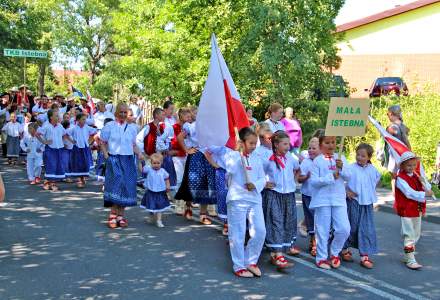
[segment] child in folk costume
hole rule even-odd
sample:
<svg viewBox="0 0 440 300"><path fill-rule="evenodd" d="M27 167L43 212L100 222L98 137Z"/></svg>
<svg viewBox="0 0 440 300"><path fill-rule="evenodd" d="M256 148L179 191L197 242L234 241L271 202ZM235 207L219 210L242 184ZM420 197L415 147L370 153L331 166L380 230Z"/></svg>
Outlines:
<svg viewBox="0 0 440 300"><path fill-rule="evenodd" d="M58 192L58 188L56 182L65 179L65 172L62 160L62 154L61 149L64 148L64 144L63 140L66 139L73 143L73 141L67 134L63 126L58 122L59 118L58 113L54 110L49 110L47 114L48 116L48 122L38 129L38 137L41 142L46 145L43 155L43 159L45 168L45 177L46 181L43 185L43 189L47 190L51 189Z"/></svg>
<svg viewBox="0 0 440 300"><path fill-rule="evenodd" d="M225 146L221 147L209 147L204 153L206 158L210 164L214 167L215 171L215 180L217 199L217 205L218 217L223 221L223 227L222 234L226 236L228 235L227 210L226 200L228 191L226 173L226 168L225 163L223 158L226 154L228 150Z"/></svg>
<svg viewBox="0 0 440 300"><path fill-rule="evenodd" d="M316 265L322 269L339 268L341 263L339 255L350 233L350 224L348 218L346 204L346 194L344 181L350 179L350 171L344 156L338 158L334 153L336 146L336 137L328 136L321 136L319 139L321 154L314 159L310 182L313 188L312 199L309 208L314 210L315 234L317 245ZM328 253L330 232L333 228L333 239L330 244L330 263L328 260L329 255Z"/></svg>
<svg viewBox="0 0 440 300"><path fill-rule="evenodd" d="M43 160L42 158L44 149L44 145L40 142L36 136L36 133L39 126L35 123L31 123L28 127L28 135L21 140L20 145L23 151L27 153L27 171L28 179L31 185L37 184L41 181L40 177Z"/></svg>
<svg viewBox="0 0 440 300"><path fill-rule="evenodd" d="M72 183L73 181L70 177L72 176L71 165L71 156L73 147L73 143L66 139L63 140L64 146L64 147L60 149L61 152L62 162L66 177L64 181L68 183ZM61 124L66 131L66 135L70 135L71 130L72 126L69 120L64 120L64 118Z"/></svg>
<svg viewBox="0 0 440 300"><path fill-rule="evenodd" d="M346 191L347 193L347 210L350 223L350 235L345 244L344 248L341 253L341 256L344 261L353 261L352 255L349 249L351 247L359 249L359 253L361 257L360 265L371 270L373 263L370 259L370 256L377 253L377 242L374 221L374 214L373 203L377 202L376 187L380 180L381 175L371 163L371 158L374 152L373 146L363 143L356 148L356 162L350 165L351 175L347 183Z"/></svg>
<svg viewBox="0 0 440 300"><path fill-rule="evenodd" d="M103 151L101 150L101 146L103 143L100 137L100 130L94 137L95 143L98 149L97 153L96 168L95 166L96 173L96 177L98 181L103 182L105 181L105 161ZM106 118L103 123L103 126L107 125L109 122L113 121L113 118Z"/></svg>
<svg viewBox="0 0 440 300"><path fill-rule="evenodd" d="M128 105L124 103L119 103L116 108L115 120L105 125L101 132L101 141L102 139L101 149L106 160L104 194L104 207L111 207L108 223L109 228L113 229L118 227L128 227L128 222L124 215L125 211L125 207L137 205L137 200L136 183L137 175L134 154L136 154L140 160L144 160L143 155L136 145L136 135L135 131L130 129L129 125L126 121L128 109Z"/></svg>
<svg viewBox="0 0 440 300"><path fill-rule="evenodd" d="M265 175L260 158L253 153L256 147L257 140L257 136L250 128L246 127L239 131L240 141L243 147L243 157L238 151L229 151L224 158L229 184L227 198L228 227L229 242L234 274L240 277L261 277L261 272L257 265L258 260L263 246L266 234L262 204L261 192L265 184ZM246 245L245 242L247 221L249 221L249 232L250 238Z"/></svg>
<svg viewBox="0 0 440 300"><path fill-rule="evenodd" d="M399 170L396 181L395 198L394 208L396 212L401 218L401 230L404 241L404 262L408 268L415 270L423 267L416 261L414 253L416 246L421 234L421 229L422 215L424 215L426 210L426 198L433 195L431 187L428 183L423 184L419 176L416 171L419 158L413 153L408 151L402 154L399 163Z"/></svg>
<svg viewBox="0 0 440 300"><path fill-rule="evenodd" d="M259 156L263 163L263 167L268 164L270 156L273 154L271 138L272 138L273 133L270 128L269 124L265 122L261 122L258 126L257 134L258 134L259 139L259 143L260 143L255 150L255 154Z"/></svg>
<svg viewBox="0 0 440 300"><path fill-rule="evenodd" d="M7 135L6 141L7 147L7 156L9 164L16 164L19 156L20 148L20 139L23 135L23 125L17 122L15 113L11 113L10 116L9 121L4 125L2 129Z"/></svg>
<svg viewBox="0 0 440 300"><path fill-rule="evenodd" d="M313 189L311 185L310 180L313 164L314 159L320 154L319 145L319 140L316 138L312 138L309 142L307 158L303 159L300 165L300 175L298 178L298 182L302 183L301 189L302 199L302 204L304 215L304 221L306 228L307 234L310 238L309 251L312 256L316 256L316 244L314 226L314 213L312 209L310 209L310 204L313 192Z"/></svg>
<svg viewBox="0 0 440 300"><path fill-rule="evenodd" d="M301 253L295 245L297 230L297 218L295 194L296 187L295 180L295 174L299 167L298 162L289 154L290 146L290 140L288 135L283 131L276 131L272 137L272 141L273 153L269 159L269 163L266 169L266 174L268 178L265 189L262 195L263 210L265 218L266 230L266 246L271 250L271 263L277 267L282 268L292 266L292 263L288 262L283 254L284 250L290 255L296 255Z"/></svg>
<svg viewBox="0 0 440 300"><path fill-rule="evenodd" d="M71 157L71 175L78 178L77 186L82 189L85 185L85 177L89 177L90 167L90 162L92 159L92 154L88 143L90 136L96 135L96 128L91 127L86 124L86 115L79 113L76 117L77 124L73 126L69 134L74 141Z"/></svg>
<svg viewBox="0 0 440 300"><path fill-rule="evenodd" d="M171 187L175 187L176 183L176 174L172 158L169 154L170 145L170 141L173 136L173 128L163 122L164 118L164 111L160 108L155 108L153 111L153 121L143 127L143 128L138 134L136 139L138 147L148 156L152 155L154 153L161 153L164 157L162 167L169 173Z"/></svg>
<svg viewBox="0 0 440 300"><path fill-rule="evenodd" d="M182 132L182 126L191 120L191 113L189 109L185 108L181 108L178 112L179 119L178 122L173 125L174 135L171 141L171 147L172 157L176 174L176 191L180 186L182 182L185 166L186 158L186 154L185 149L182 148L177 139L178 135ZM185 204L183 200L175 200L176 212L177 215L183 215Z"/></svg>
<svg viewBox="0 0 440 300"><path fill-rule="evenodd" d="M280 122L283 116L283 107L281 104L277 103L273 103L269 106L267 114L266 115L267 119L265 122L269 124L271 131L274 133L279 130L285 131L285 129L284 124Z"/></svg>
<svg viewBox="0 0 440 300"><path fill-rule="evenodd" d="M161 168L163 161L163 156L158 153L154 153L150 156L151 162L151 166L144 166L142 172L145 177L144 186L146 190L143 198L140 207L151 213L153 213L156 219L156 225L159 227L164 227L162 220L162 213L170 208L170 204L168 199L167 192L170 191L170 187L169 176L165 169Z"/></svg>
<svg viewBox="0 0 440 300"><path fill-rule="evenodd" d="M205 225L210 225L212 223L207 214L207 208L209 204L216 204L215 181L215 170L209 163L202 152L199 149L196 128L196 122L195 120L191 123L185 123L183 126L182 131L177 138L182 148L184 148L186 153L188 154L181 186L175 196L175 200L186 200L186 208L184 213L184 217L190 220L192 217L191 203L193 202L200 205L200 222ZM193 109L192 114L194 120L196 116L197 111Z"/></svg>

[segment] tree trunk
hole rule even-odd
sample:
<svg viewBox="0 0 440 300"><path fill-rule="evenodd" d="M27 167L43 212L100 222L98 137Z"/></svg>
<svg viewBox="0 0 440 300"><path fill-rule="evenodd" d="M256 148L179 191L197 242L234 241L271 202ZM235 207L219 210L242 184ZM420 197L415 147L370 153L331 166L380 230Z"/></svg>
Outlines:
<svg viewBox="0 0 440 300"><path fill-rule="evenodd" d="M46 66L45 62L43 62L38 65L39 67L38 85L38 91L39 95L42 95L46 93L44 93L45 87L45 80Z"/></svg>

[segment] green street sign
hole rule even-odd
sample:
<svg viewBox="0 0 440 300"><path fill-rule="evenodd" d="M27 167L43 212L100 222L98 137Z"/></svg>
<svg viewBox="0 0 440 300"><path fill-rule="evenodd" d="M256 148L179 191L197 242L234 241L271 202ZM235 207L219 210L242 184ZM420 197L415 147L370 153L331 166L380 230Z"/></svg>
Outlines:
<svg viewBox="0 0 440 300"><path fill-rule="evenodd" d="M19 57L41 58L47 58L48 54L47 51L32 50L18 49L4 49L4 56Z"/></svg>

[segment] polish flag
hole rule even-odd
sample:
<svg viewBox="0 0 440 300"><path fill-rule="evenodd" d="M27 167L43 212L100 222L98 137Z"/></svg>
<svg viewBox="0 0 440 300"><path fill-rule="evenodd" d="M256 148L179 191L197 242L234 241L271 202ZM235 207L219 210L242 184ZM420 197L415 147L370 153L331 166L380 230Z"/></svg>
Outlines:
<svg viewBox="0 0 440 300"><path fill-rule="evenodd" d="M411 151L404 143L389 133L373 118L369 115L369 120L378 130L385 141L389 147L390 155L392 155L396 162L399 162L402 154L406 152ZM424 182L428 182L426 178L425 172L422 165L420 161L419 161L416 169L416 173L426 181Z"/></svg>
<svg viewBox="0 0 440 300"><path fill-rule="evenodd" d="M86 92L87 98L87 102L91 109L91 114L93 115L96 111L96 109L90 92L89 91L88 89Z"/></svg>
<svg viewBox="0 0 440 300"><path fill-rule="evenodd" d="M198 108L196 127L197 136L200 147L217 146L226 146L235 150L236 142L236 131L249 126L249 122L245 110L230 73L222 55L218 47L214 33L211 38L211 55L208 75Z"/></svg>

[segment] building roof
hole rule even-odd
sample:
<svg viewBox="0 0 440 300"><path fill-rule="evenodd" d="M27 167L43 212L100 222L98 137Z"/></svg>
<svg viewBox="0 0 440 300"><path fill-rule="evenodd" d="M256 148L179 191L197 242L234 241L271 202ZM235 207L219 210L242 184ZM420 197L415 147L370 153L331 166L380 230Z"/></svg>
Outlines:
<svg viewBox="0 0 440 300"><path fill-rule="evenodd" d="M355 28L387 18L401 14L426 6L439 2L440 0L421 0L413 2L400 6L363 18L350 22L337 26L336 32L343 32Z"/></svg>

